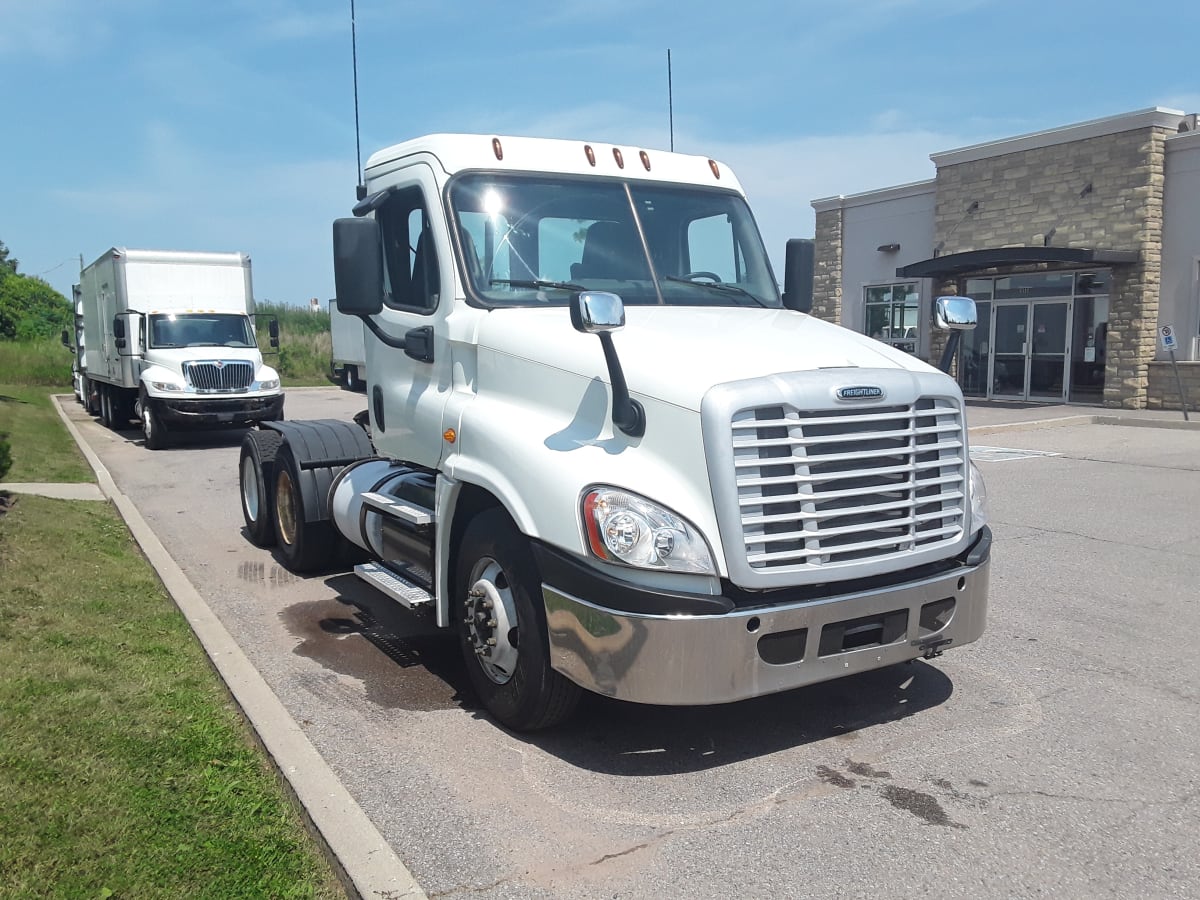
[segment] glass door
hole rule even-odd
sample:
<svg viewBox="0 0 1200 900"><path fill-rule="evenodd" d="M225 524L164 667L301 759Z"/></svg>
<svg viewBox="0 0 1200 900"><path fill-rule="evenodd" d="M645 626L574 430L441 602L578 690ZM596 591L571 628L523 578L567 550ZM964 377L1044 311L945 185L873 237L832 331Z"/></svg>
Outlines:
<svg viewBox="0 0 1200 900"><path fill-rule="evenodd" d="M1041 302L1033 304L1030 349L1028 398L1032 399L1065 400L1067 325L1069 318L1069 302Z"/></svg>
<svg viewBox="0 0 1200 900"><path fill-rule="evenodd" d="M991 396L1014 399L1025 399L1027 395L1028 362L1031 304L1027 302L1007 303L995 303L992 329L993 351L991 362Z"/></svg>

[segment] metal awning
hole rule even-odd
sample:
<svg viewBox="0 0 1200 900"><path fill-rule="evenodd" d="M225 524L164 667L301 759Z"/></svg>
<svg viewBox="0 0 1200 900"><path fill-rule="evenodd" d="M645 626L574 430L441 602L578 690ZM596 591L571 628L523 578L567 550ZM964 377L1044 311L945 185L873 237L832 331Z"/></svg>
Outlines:
<svg viewBox="0 0 1200 900"><path fill-rule="evenodd" d="M1138 262L1139 251L1123 250L1104 250L1088 248L1038 247L1007 247L963 252L934 257L897 268L897 276L906 278L949 277L1001 267L1046 263L1071 266L1114 265L1125 265Z"/></svg>

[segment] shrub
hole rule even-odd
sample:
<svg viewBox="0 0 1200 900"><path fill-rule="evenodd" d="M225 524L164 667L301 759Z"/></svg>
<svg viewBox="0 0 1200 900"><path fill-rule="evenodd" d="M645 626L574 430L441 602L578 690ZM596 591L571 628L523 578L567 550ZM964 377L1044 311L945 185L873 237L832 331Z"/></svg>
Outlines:
<svg viewBox="0 0 1200 900"><path fill-rule="evenodd" d="M11 467L12 461L11 450L7 435L0 433L0 480L4 479Z"/></svg>

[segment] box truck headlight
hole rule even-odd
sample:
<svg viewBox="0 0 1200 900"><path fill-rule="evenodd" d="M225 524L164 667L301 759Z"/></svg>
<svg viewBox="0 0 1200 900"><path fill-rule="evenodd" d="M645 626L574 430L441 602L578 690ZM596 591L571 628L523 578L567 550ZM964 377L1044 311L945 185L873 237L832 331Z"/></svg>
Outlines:
<svg viewBox="0 0 1200 900"><path fill-rule="evenodd" d="M972 531L977 531L988 523L987 494L986 486L981 472L972 461L969 466L970 473L969 484L972 518Z"/></svg>
<svg viewBox="0 0 1200 900"><path fill-rule="evenodd" d="M259 389L263 391L273 390L279 387L279 378L274 378L261 381L259 384Z"/></svg>
<svg viewBox="0 0 1200 900"><path fill-rule="evenodd" d="M182 383L165 381L150 381L151 387L158 391L183 391L185 388Z"/></svg>
<svg viewBox="0 0 1200 900"><path fill-rule="evenodd" d="M601 487L592 489L585 493L582 500L582 515L590 549L594 555L604 560L641 568L714 575L716 571L706 542L693 525L671 511L640 496L619 489Z"/></svg>

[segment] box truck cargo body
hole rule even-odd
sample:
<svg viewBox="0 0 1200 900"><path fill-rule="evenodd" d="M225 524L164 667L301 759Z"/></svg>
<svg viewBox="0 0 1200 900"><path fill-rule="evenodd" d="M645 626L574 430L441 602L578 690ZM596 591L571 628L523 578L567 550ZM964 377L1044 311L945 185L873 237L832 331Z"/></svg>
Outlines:
<svg viewBox="0 0 1200 900"><path fill-rule="evenodd" d="M265 364L256 340L250 260L246 254L134 250L114 247L81 272L77 306L81 314L79 390L85 403L107 427L119 428L135 416L141 424L147 447L155 450L165 446L169 432L176 429L234 427L283 418L283 396L277 371ZM272 344L277 344L277 330L272 326Z"/></svg>

